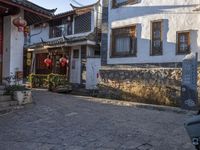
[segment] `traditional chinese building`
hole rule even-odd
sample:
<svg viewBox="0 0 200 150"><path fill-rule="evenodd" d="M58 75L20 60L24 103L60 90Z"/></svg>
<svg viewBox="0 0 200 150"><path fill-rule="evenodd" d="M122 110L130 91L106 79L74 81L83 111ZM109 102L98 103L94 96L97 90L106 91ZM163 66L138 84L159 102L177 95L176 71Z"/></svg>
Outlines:
<svg viewBox="0 0 200 150"><path fill-rule="evenodd" d="M170 66L176 66L181 64L183 58L190 52L200 52L200 19L199 21L200 15L198 9L199 5L199 1L193 0L188 0L184 1L180 0L175 1L167 0L103 0L103 19L102 50L101 48L102 56L102 63L105 65L126 65L143 66L151 64L153 65Z"/></svg>
<svg viewBox="0 0 200 150"><path fill-rule="evenodd" d="M51 19L42 21L30 26L30 33L26 40L26 46L28 56L32 57L31 61L26 62L26 67L27 75L31 73L40 74L47 74L54 73L59 74L66 75L69 81L74 84L81 85L85 85L88 89L92 88L96 85L97 81L97 73L100 67L100 53L101 21L101 7L100 0L94 4L82 7L78 7L71 5L73 9L70 11L55 15Z"/></svg>
<svg viewBox="0 0 200 150"><path fill-rule="evenodd" d="M22 72L23 70L23 55L25 28L37 22L39 22L51 18L55 11L55 9L53 10L49 10L41 7L35 4L25 0L0 0L0 81L2 81L2 77L6 77L17 72Z"/></svg>

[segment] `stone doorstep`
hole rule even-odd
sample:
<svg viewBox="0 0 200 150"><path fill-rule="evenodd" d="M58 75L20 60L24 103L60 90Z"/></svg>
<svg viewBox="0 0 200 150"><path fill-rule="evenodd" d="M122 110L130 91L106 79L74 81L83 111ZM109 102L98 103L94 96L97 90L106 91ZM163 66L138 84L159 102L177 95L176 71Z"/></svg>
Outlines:
<svg viewBox="0 0 200 150"><path fill-rule="evenodd" d="M12 99L10 95L4 95L0 96L0 102L11 101Z"/></svg>
<svg viewBox="0 0 200 150"><path fill-rule="evenodd" d="M10 106L8 107L0 108L0 116L7 113L12 112L10 111L21 109L25 107L23 106Z"/></svg>
<svg viewBox="0 0 200 150"><path fill-rule="evenodd" d="M4 102L0 102L0 108L12 106L14 106L18 105L18 101L6 101Z"/></svg>
<svg viewBox="0 0 200 150"><path fill-rule="evenodd" d="M5 91L4 90L0 90L0 96L4 95Z"/></svg>
<svg viewBox="0 0 200 150"><path fill-rule="evenodd" d="M0 90L4 90L5 88L5 86L4 85L0 85Z"/></svg>

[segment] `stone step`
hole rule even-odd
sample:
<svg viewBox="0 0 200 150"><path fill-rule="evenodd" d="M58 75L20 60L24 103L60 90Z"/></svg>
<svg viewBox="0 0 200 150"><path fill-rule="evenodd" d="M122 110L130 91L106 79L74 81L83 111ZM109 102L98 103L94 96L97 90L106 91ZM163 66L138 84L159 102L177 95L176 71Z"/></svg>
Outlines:
<svg viewBox="0 0 200 150"><path fill-rule="evenodd" d="M9 107L10 106L14 106L18 105L18 102L16 101L6 101L4 102L0 102L0 108Z"/></svg>
<svg viewBox="0 0 200 150"><path fill-rule="evenodd" d="M3 95L4 95L5 91L4 90L0 90L0 96Z"/></svg>
<svg viewBox="0 0 200 150"><path fill-rule="evenodd" d="M5 86L4 85L0 85L0 90L4 90L5 88Z"/></svg>
<svg viewBox="0 0 200 150"><path fill-rule="evenodd" d="M11 101L12 99L10 95L4 95L0 96L0 102Z"/></svg>
<svg viewBox="0 0 200 150"><path fill-rule="evenodd" d="M90 94L91 94L89 90L83 89L73 89L70 94L75 95L86 96L90 96Z"/></svg>
<svg viewBox="0 0 200 150"><path fill-rule="evenodd" d="M0 109L0 115L10 112L13 110L21 109L25 107L24 106L20 106L18 105L16 106L12 106L1 108Z"/></svg>

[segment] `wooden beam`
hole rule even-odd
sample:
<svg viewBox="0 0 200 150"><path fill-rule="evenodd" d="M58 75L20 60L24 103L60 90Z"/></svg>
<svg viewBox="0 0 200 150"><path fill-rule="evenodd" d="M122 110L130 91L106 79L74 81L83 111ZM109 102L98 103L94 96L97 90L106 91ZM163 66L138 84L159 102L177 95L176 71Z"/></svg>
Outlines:
<svg viewBox="0 0 200 150"><path fill-rule="evenodd" d="M35 11L29 8L22 6L18 4L15 4L6 0L0 0L0 2L2 2L8 4L12 6L18 7L30 12L44 17L47 18L49 18L50 20L51 16L41 13Z"/></svg>

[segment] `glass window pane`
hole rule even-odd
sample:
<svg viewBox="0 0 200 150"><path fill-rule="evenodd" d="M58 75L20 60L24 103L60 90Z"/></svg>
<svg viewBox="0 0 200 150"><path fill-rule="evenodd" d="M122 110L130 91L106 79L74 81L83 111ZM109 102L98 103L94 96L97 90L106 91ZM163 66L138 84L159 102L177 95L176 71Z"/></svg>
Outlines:
<svg viewBox="0 0 200 150"><path fill-rule="evenodd" d="M154 32L154 38L160 38L161 37L161 33L160 30L158 30Z"/></svg>
<svg viewBox="0 0 200 150"><path fill-rule="evenodd" d="M159 48L161 45L161 41L159 40L155 40L157 41L154 41L153 45L154 43L154 47Z"/></svg>
<svg viewBox="0 0 200 150"><path fill-rule="evenodd" d="M129 52L130 50L130 37L117 37L116 40L116 44L115 42L116 46L115 44L116 50L116 52Z"/></svg>

